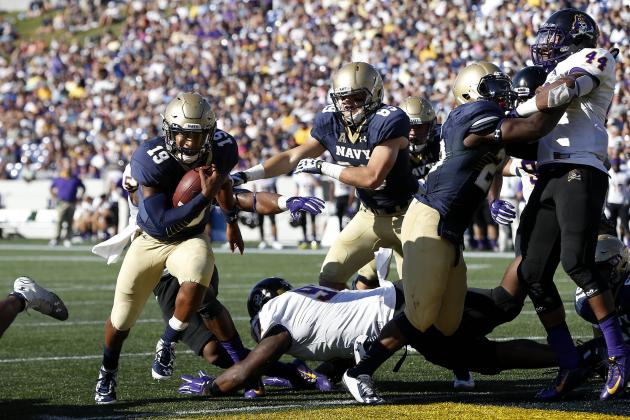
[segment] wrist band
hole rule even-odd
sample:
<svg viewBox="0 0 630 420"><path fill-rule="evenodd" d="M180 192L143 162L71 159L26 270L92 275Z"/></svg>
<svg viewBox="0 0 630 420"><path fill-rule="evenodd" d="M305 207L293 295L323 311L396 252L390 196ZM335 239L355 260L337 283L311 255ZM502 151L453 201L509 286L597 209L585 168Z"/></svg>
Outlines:
<svg viewBox="0 0 630 420"><path fill-rule="evenodd" d="M246 176L248 182L265 178L265 170L262 164L258 164L243 172L247 175Z"/></svg>
<svg viewBox="0 0 630 420"><path fill-rule="evenodd" d="M326 162L322 162L321 165L321 173L328 176L338 180L340 179L341 173L344 169L344 167L343 166L330 163Z"/></svg>
<svg viewBox="0 0 630 420"><path fill-rule="evenodd" d="M287 198L281 195L277 199L277 204L280 210L285 211L288 209L287 204Z"/></svg>

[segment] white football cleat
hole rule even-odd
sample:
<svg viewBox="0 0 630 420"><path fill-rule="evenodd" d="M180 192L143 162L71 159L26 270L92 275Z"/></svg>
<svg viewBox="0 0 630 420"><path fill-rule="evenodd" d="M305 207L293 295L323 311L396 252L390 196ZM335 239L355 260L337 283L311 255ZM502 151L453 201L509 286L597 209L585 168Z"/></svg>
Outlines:
<svg viewBox="0 0 630 420"><path fill-rule="evenodd" d="M475 383L472 374L469 372L459 372L454 376L453 386L455 390L460 391L471 391L475 389ZM467 373L467 378L465 374L465 373Z"/></svg>
<svg viewBox="0 0 630 420"><path fill-rule="evenodd" d="M366 374L359 375L355 378L349 376L347 370L342 377L342 382L345 387L355 399L358 402L371 405L384 403L384 400L377 395L374 384L371 377Z"/></svg>
<svg viewBox="0 0 630 420"><path fill-rule="evenodd" d="M20 295L25 301L25 309L30 308L41 313L62 321L68 319L68 311L63 301L55 294L42 287L29 277L24 276L16 279L14 283L14 294Z"/></svg>

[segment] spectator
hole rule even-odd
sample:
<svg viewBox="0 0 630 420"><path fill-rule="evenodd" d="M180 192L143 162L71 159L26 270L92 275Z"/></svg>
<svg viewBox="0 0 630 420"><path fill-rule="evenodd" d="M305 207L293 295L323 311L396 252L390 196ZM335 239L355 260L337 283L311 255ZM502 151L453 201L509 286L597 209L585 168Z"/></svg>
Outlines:
<svg viewBox="0 0 630 420"><path fill-rule="evenodd" d="M76 175L71 175L68 168L64 168L60 172L59 176L52 181L50 192L52 197L56 202L57 217L56 228L56 236L48 243L52 246L58 245L63 240L64 247L70 247L73 231L73 221L77 200L80 199L85 191L85 187L82 181Z"/></svg>

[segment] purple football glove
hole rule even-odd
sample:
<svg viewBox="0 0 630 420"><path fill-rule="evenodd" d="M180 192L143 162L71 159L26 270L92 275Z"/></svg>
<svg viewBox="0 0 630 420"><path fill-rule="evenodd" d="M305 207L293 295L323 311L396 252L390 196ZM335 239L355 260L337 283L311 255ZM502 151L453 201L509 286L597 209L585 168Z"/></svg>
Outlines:
<svg viewBox="0 0 630 420"><path fill-rule="evenodd" d="M196 373L200 376L198 377L188 375L184 375L180 377L183 381L180 385L178 391L180 394L193 395L208 395L209 393L210 386L213 382L215 378L208 376L204 371L200 370Z"/></svg>
<svg viewBox="0 0 630 420"><path fill-rule="evenodd" d="M320 214L323 209L324 209L325 205L324 201L316 197L303 197L298 196L294 197L287 198L287 207L290 212L291 216L294 220L299 220L299 211L307 212L313 215Z"/></svg>
<svg viewBox="0 0 630 420"><path fill-rule="evenodd" d="M515 207L510 203L504 200L494 200L491 205L491 215L494 221L499 224L504 225L508 225L512 223L516 216Z"/></svg>

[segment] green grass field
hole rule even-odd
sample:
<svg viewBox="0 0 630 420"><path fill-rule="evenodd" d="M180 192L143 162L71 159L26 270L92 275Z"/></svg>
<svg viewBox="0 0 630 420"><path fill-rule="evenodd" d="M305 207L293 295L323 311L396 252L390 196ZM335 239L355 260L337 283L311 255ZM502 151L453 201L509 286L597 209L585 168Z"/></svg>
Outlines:
<svg viewBox="0 0 630 420"><path fill-rule="evenodd" d="M152 380L150 372L154 346L163 329L158 305L151 299L125 345L119 371L118 404L104 407L93 405L93 395L102 349L103 323L110 311L118 265L108 266L85 247L71 249L49 248L42 244L0 241L0 290L10 291L14 278L27 274L59 294L66 302L71 315L67 322L59 322L33 311L19 316L0 341L0 418L89 418L168 417L200 418L218 415L251 418L258 415L277 418L478 418L605 418L606 414L622 416L630 412L630 398L604 404L596 400L601 383L596 379L563 403L543 404L533 401L534 393L554 377L554 373L546 370L513 371L494 376L476 375L477 391L465 394L452 392L451 372L428 364L418 353L411 353L399 373L392 373L392 367L399 357L393 357L375 376L381 393L392 404L378 407L360 407L341 389L329 393L301 392L268 389L268 396L257 401L246 401L238 395L221 398L191 398L177 394L178 379L160 382ZM252 285L261 278L272 275L284 276L295 286L316 282L323 253L262 254L250 252L242 256L217 253L217 264L220 270L220 298L230 311L247 346L253 344L249 336L245 299ZM467 258L470 286L491 287L496 285L509 261L505 258L491 258L487 257ZM512 323L498 328L493 334L493 338L530 337L541 340L544 334L529 301L520 316ZM572 308L574 286L564 273L558 273L557 281L567 308L569 325L575 338L589 338L590 326L578 319ZM179 345L175 377L202 368L213 375L219 372Z"/></svg>

